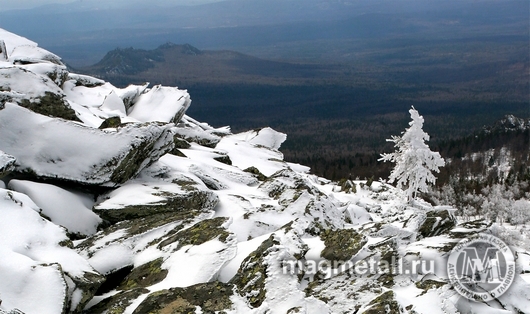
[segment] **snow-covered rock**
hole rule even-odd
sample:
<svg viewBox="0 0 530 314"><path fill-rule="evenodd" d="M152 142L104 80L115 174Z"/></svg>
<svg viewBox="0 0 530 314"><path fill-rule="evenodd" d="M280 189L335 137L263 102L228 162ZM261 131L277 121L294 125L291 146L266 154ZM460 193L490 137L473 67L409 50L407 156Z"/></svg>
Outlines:
<svg viewBox="0 0 530 314"><path fill-rule="evenodd" d="M93 270L87 261L68 246L70 242L67 237L64 229L39 217L40 209L25 194L0 189L0 233L0 254L0 293L3 306L8 309L16 308L26 313L48 313L52 314L61 313L65 310L73 310L83 306L93 295L98 286L102 283L103 278Z"/></svg>
<svg viewBox="0 0 530 314"><path fill-rule="evenodd" d="M193 210L210 211L218 204L218 197L211 191L203 187L197 182L190 178L185 176L177 176L169 180L157 180L142 178L131 180L115 190L107 194L101 195L97 203L94 207L94 211L103 218L111 222L116 222L168 212L180 212Z"/></svg>
<svg viewBox="0 0 530 314"><path fill-rule="evenodd" d="M129 110L129 116L143 122L153 121L166 122L179 122L187 110L191 103L190 95L186 91L171 87L165 87L160 85L156 85L148 91L141 94Z"/></svg>
<svg viewBox="0 0 530 314"><path fill-rule="evenodd" d="M16 158L3 152L4 151L0 151L0 178L4 176L15 168L15 166Z"/></svg>
<svg viewBox="0 0 530 314"><path fill-rule="evenodd" d="M8 57L9 57L15 48L19 46L31 46L38 47L37 43L34 42L26 38L7 31L8 30L0 29L0 37L5 44L6 48L6 53Z"/></svg>
<svg viewBox="0 0 530 314"><path fill-rule="evenodd" d="M25 45L20 45L15 47L9 55L8 61L14 63L14 64L19 63L23 64L49 62L58 65L64 65L61 60L61 58L54 54L46 50L34 45L27 44Z"/></svg>
<svg viewBox="0 0 530 314"><path fill-rule="evenodd" d="M45 75L33 72L23 66L3 66L0 63L0 101L5 102L14 102L35 112L45 115L62 118L70 120L78 120L74 111L65 100L65 95L59 86L57 86L56 82ZM48 65L43 66L32 66L46 74L49 68ZM55 70L55 65L50 66Z"/></svg>
<svg viewBox="0 0 530 314"><path fill-rule="evenodd" d="M55 224L65 227L69 233L84 236L95 234L98 226L102 220L91 210L93 202L89 195L82 195L74 193L53 185L21 180L10 180L8 188L15 191L23 193L30 197L35 204L42 210L41 213L50 219Z"/></svg>
<svg viewBox="0 0 530 314"><path fill-rule="evenodd" d="M17 158L16 172L28 172L38 177L76 182L82 184L97 185L106 184L112 185L123 183L170 150L173 144L173 136L171 132L171 125L161 125L156 123L138 124L130 124L118 129L112 129L100 130L84 126L78 123L46 117L35 113L11 103L6 103L5 108L0 110L0 149Z"/></svg>

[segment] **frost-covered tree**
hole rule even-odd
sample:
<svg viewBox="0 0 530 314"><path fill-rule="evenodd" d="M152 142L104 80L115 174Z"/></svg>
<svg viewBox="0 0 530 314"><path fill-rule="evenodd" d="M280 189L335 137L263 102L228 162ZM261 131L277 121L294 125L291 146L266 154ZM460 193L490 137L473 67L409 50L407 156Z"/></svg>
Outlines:
<svg viewBox="0 0 530 314"><path fill-rule="evenodd" d="M409 124L411 126L403 132L401 137L395 136L387 140L395 143L396 150L394 153L382 154L380 160L394 162L395 166L390 175L389 180L390 183L397 182L398 187L406 190L408 200L411 201L415 198L418 191L423 192L427 192L428 188L428 184L434 184L436 180L433 171L439 173L439 167L445 166L445 162L438 152L432 152L425 142L429 140L429 135L422 130L424 121L423 117L419 115L418 111L413 107L409 110L412 120Z"/></svg>

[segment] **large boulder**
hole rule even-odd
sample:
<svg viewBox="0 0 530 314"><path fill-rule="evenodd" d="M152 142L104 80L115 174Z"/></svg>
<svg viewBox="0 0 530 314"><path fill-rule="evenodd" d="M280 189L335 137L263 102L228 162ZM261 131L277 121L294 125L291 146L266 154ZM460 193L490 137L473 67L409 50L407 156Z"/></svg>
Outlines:
<svg viewBox="0 0 530 314"><path fill-rule="evenodd" d="M184 90L180 90L175 87L166 87L159 85L157 85L140 95L129 110L129 116L140 121L146 122L151 121L168 122L179 122L184 115L191 103L190 95Z"/></svg>
<svg viewBox="0 0 530 314"><path fill-rule="evenodd" d="M144 217L164 213L197 211L202 212L207 212L212 210L217 204L219 200L217 196L211 191L203 187L197 182L186 176L181 175L165 180L157 180L144 174L151 169L147 169L138 179L131 180L120 187L108 193L101 195L94 207L94 211L104 219L112 223Z"/></svg>
<svg viewBox="0 0 530 314"><path fill-rule="evenodd" d="M421 222L417 231L420 238L424 238L429 237L436 236L447 233L457 225L457 221L453 213L456 210L452 208L438 207L433 208L433 209L419 215Z"/></svg>
<svg viewBox="0 0 530 314"><path fill-rule="evenodd" d="M0 257L0 294L5 308L12 309L16 308L26 313L47 313L54 314L58 313L79 312L93 296L103 279L89 264L86 260L69 247L71 243L67 237L64 229L45 220L39 214L39 208L25 195L12 191L0 189Z"/></svg>
<svg viewBox="0 0 530 314"><path fill-rule="evenodd" d="M70 120L79 121L76 113L69 105L62 90L62 85L68 78L67 68L58 56L44 49L38 47L36 43L6 31L0 30L1 51L0 66L0 103L8 101L13 102L41 114Z"/></svg>
<svg viewBox="0 0 530 314"><path fill-rule="evenodd" d="M148 296L136 309L133 313L198 313L223 313L228 310L232 309L232 302L230 298L233 294L233 289L232 285L218 282L211 282L209 283L204 283L182 288L172 288L167 290L159 291Z"/></svg>
<svg viewBox="0 0 530 314"><path fill-rule="evenodd" d="M226 229L230 223L229 219L220 217L211 219L205 219L198 216L165 213L132 220L114 225L95 239L88 239L78 246L78 250L91 257L88 261L101 271L105 271L109 285L101 294L115 289L118 293L108 295L88 310L92 313L103 313L107 310L113 309L117 311L126 307L135 299L143 300L142 295L154 298L161 296L177 287L185 288L191 286L215 280L220 269L236 254L236 237ZM209 307L205 295L201 295L195 302L206 302L203 306ZM177 296L170 294L165 298L160 299L162 308L165 301ZM152 306L149 301L138 308L143 309ZM120 257L129 254L129 261ZM121 266L114 262L116 259L121 261ZM119 276L122 270L126 271L124 276ZM104 264L114 265L112 269ZM223 302L230 306L230 302Z"/></svg>
<svg viewBox="0 0 530 314"><path fill-rule="evenodd" d="M129 124L123 127L116 129L99 130L68 121L46 117L35 113L11 103L6 103L4 108L0 110L0 149L17 158L16 171L30 174L37 177L69 181L87 185L110 185L121 184L133 177L141 170L155 161L167 152L173 148L173 135L171 131L171 125L163 125L155 123L137 124Z"/></svg>
<svg viewBox="0 0 530 314"><path fill-rule="evenodd" d="M63 62L62 62L60 57L46 50L34 45L29 44L25 44L14 47L12 51L9 55L8 61L12 62L14 64L25 64L44 63L48 62L54 64L64 66Z"/></svg>
<svg viewBox="0 0 530 314"><path fill-rule="evenodd" d="M242 313L251 312L253 307L257 312L286 313L329 313L329 308L321 301L301 291L300 278L296 273L290 273L287 265L300 261L307 252L307 247L303 242L301 238L303 226L296 221L273 233L267 238L241 262L240 266L235 275L229 282L234 285L236 294L233 299L243 301L251 308L245 310L239 309Z"/></svg>
<svg viewBox="0 0 530 314"><path fill-rule="evenodd" d="M101 218L94 213L91 209L92 200L89 195L83 195L78 192L71 191L49 184L14 179L9 182L8 187L13 190L26 194L40 207L42 214L56 224L66 228L70 236L75 238L84 237L95 234L98 226L101 222Z"/></svg>
<svg viewBox="0 0 530 314"><path fill-rule="evenodd" d="M61 88L49 76L33 72L29 69L26 69L22 66L0 66L0 102L13 102L19 105L41 114L53 117L58 117L69 120L79 121L75 112L69 105ZM46 70L41 67L36 68L46 73L48 69L46 64ZM51 67L55 70L55 64Z"/></svg>

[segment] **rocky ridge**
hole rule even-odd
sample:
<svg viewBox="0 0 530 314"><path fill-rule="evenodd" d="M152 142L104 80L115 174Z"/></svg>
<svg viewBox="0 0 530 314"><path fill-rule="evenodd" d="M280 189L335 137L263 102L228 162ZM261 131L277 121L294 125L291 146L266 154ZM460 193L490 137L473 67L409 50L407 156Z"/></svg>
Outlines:
<svg viewBox="0 0 530 314"><path fill-rule="evenodd" d="M453 208L445 206L434 207L422 201L409 205L400 191L382 182L347 181L339 184L308 174L308 167L284 161L279 149L286 136L267 127L233 135L227 127L217 129L184 115L191 102L188 92L171 87L140 85L121 89L95 78L69 73L58 57L26 39L0 29L4 57L0 61L0 197L0 313L16 309L26 313L406 313L525 312L530 304L529 286L523 274L530 272L530 253L517 247L517 276L509 292L491 302L470 302L459 295L449 283L445 267L411 273L377 272L355 272L353 267L366 260L392 265L399 260L407 268L419 259L428 259L444 266L449 252L461 239L480 232L491 232L492 225L484 221L462 222L455 217Z"/></svg>

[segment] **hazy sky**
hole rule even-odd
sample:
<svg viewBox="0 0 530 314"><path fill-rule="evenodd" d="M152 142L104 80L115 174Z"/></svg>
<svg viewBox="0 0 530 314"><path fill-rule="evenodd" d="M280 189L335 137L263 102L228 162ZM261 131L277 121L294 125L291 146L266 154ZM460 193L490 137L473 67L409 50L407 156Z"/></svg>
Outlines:
<svg viewBox="0 0 530 314"><path fill-rule="evenodd" d="M40 6L45 4L54 3L65 3L74 2L71 0L0 0L0 10L8 10L13 9L30 8Z"/></svg>
<svg viewBox="0 0 530 314"><path fill-rule="evenodd" d="M124 4L130 3L134 1L126 0L0 0L0 11L10 10L15 9L25 9L37 7L44 5L53 3L58 4L70 3L75 2L81 2L85 4L90 3L104 3L108 4L112 2L120 2ZM201 4L213 2L224 1L222 0L151 0L150 3L156 3L164 5L172 4L173 5L188 5Z"/></svg>

